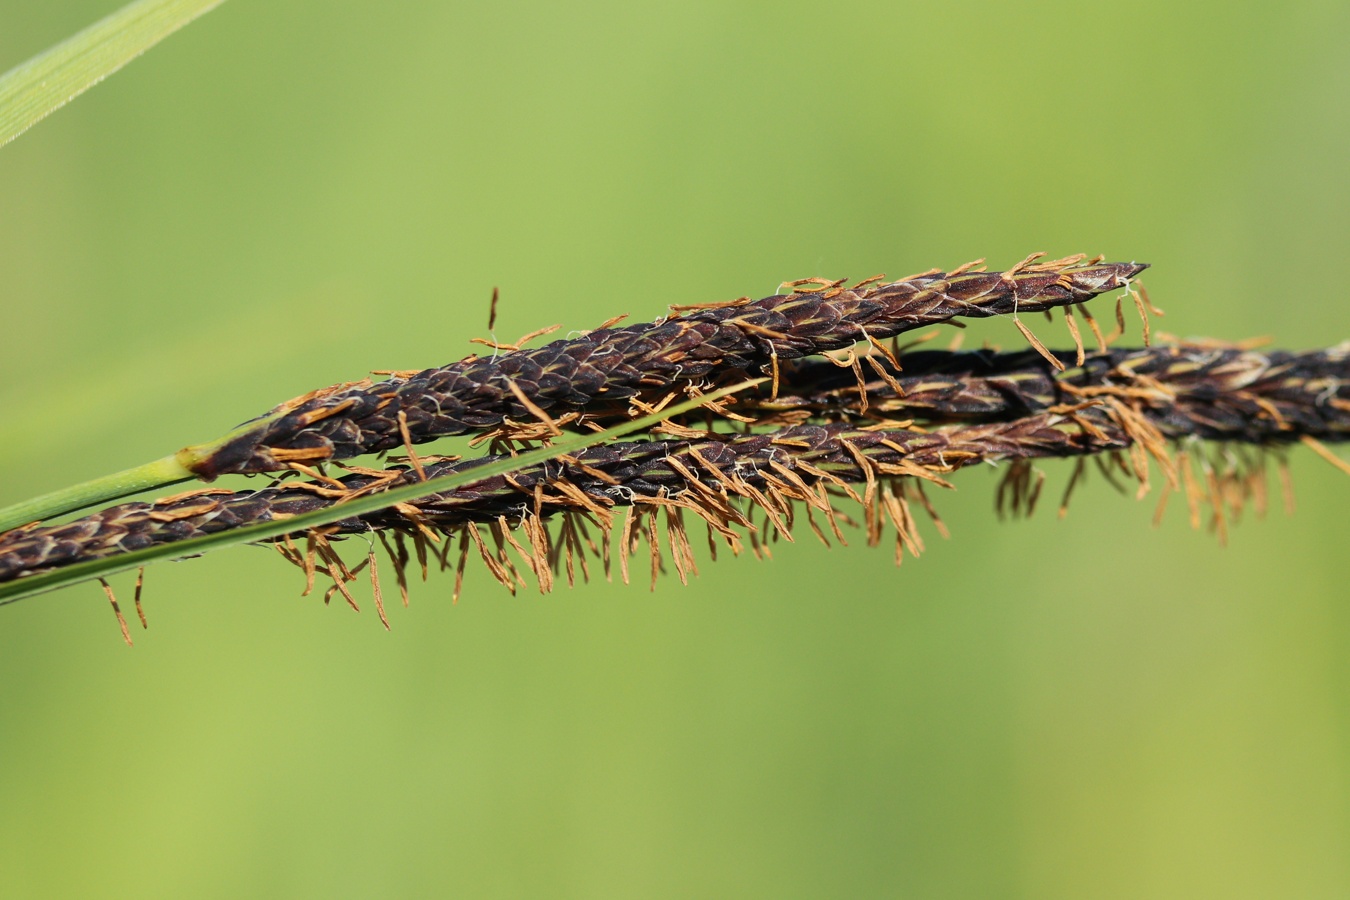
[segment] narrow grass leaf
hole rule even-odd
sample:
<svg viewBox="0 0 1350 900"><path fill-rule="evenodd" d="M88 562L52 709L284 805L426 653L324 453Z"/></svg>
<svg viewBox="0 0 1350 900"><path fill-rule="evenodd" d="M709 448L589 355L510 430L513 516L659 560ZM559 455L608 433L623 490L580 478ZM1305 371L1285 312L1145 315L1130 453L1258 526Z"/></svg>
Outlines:
<svg viewBox="0 0 1350 900"><path fill-rule="evenodd" d="M0 146L7 144L39 121L113 73L175 31L224 2L220 0L138 0L0 76Z"/></svg>

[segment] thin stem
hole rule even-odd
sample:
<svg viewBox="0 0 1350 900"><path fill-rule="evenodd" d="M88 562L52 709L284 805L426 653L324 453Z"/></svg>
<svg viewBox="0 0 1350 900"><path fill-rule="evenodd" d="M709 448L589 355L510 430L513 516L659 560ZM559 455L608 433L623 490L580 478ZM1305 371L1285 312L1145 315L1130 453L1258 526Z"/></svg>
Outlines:
<svg viewBox="0 0 1350 900"><path fill-rule="evenodd" d="M106 501L121 498L143 491L195 479L178 454L59 490L0 509L0 532Z"/></svg>
<svg viewBox="0 0 1350 900"><path fill-rule="evenodd" d="M19 526L48 519L101 503L122 498L143 491L200 479L194 467L240 436L250 433L251 429L276 418L278 414L273 413L242 425L216 440L185 447L174 454L155 461L85 482L0 509L0 533Z"/></svg>

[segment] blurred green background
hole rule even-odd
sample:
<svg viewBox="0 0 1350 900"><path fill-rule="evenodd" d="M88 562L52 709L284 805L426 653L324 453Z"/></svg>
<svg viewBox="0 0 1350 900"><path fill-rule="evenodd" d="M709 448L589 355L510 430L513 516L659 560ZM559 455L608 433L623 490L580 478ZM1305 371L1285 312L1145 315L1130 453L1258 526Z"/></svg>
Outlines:
<svg viewBox="0 0 1350 900"><path fill-rule="evenodd" d="M149 629L127 650L97 586L78 587L0 610L0 874L6 896L1350 897L1350 632L1344 539L1350 481L1302 449L1292 453L1300 510L1240 525L1225 549L1178 514L1153 529L1151 507L1090 483L1066 520L997 523L991 509L996 473L967 471L940 505L955 534L896 571L888 549L780 545L773 562L721 559L688 587L603 584L511 599L478 570L455 608L446 576L418 586L386 635L374 615L298 597L302 578L273 554L245 547L147 572ZM1146 281L1171 333L1236 338L1268 333L1294 349L1350 338L1350 314L1335 282L1350 235L1350 7L1343 3L658 3L267 3L233 0L0 151L0 410L0 502L9 503L202 441L294 394L377 369L437 365L466 354L501 286L500 338L555 322L579 330L623 311L647 320L670 304L769 294L782 279L900 274L983 256L1003 266L1034 250L1152 261ZM109 0L40 4L0 1L0 69L18 63L116 8ZM977 324L967 340L1021 343L1008 321ZM1050 465L1051 491L1062 488L1068 466Z"/></svg>

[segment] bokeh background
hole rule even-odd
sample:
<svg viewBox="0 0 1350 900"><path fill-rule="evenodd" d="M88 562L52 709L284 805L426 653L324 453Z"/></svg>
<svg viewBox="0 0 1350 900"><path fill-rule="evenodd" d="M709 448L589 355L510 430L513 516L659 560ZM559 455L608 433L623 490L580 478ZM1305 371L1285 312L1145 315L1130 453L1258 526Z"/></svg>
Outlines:
<svg viewBox="0 0 1350 900"><path fill-rule="evenodd" d="M299 598L300 576L272 553L245 547L148 572L149 629L127 650L97 586L77 587L0 610L0 875L7 896L477 896L1350 897L1350 641L1345 530L1350 481L1302 449L1292 454L1300 509L1236 527L1226 548L1178 514L1154 529L1151 507L1090 483L1065 520L995 521L992 472L968 471L940 505L955 534L896 571L888 549L780 545L773 562L720 559L688 587L605 584L511 599L478 570L454 608L447 576L419 585L386 634L373 614ZM1350 234L1350 6L1333 0L1280 3L619 3L268 3L233 0L0 151L0 502L12 502L205 440L293 395L378 368L417 369L459 358L485 330L490 289L501 286L500 337L556 322L582 329L620 312L651 319L669 304L768 294L784 278L905 273L982 256L1004 266L1034 250L1150 260L1146 281L1171 333L1238 339L1265 333L1296 349L1350 338L1339 275ZM0 1L0 69L18 63L116 8L113 0ZM1021 342L1008 321L974 325L969 341ZM1062 488L1069 467L1049 464L1050 492Z"/></svg>

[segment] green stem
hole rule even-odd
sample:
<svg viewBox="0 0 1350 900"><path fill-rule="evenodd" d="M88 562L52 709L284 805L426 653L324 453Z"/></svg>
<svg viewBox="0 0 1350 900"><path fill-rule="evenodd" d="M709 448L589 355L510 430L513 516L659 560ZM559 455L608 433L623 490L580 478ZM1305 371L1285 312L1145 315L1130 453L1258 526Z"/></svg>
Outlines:
<svg viewBox="0 0 1350 900"><path fill-rule="evenodd" d="M244 424L216 440L183 448L173 455L123 471L91 480L20 503L0 509L0 533L19 526L48 519L107 501L117 499L144 491L196 479L194 467L225 445L240 436L265 426L281 414L274 412Z"/></svg>
<svg viewBox="0 0 1350 900"><path fill-rule="evenodd" d="M0 532L109 500L120 498L146 490L191 480L195 478L180 459L180 453L156 461L59 490L7 507L0 509Z"/></svg>

